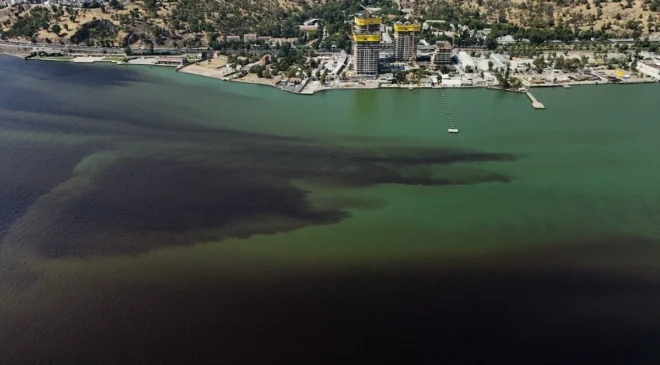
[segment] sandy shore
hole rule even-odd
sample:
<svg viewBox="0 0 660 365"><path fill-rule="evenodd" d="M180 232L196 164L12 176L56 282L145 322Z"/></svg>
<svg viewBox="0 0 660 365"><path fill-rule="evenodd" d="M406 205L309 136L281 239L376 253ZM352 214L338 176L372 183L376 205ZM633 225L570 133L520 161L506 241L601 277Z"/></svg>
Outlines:
<svg viewBox="0 0 660 365"><path fill-rule="evenodd" d="M179 70L179 72L228 81L247 83L271 86L275 87L278 82L283 78L279 75L270 79L260 78L255 74L249 74L241 78L234 78L235 73L225 67L226 63L218 62L209 64L206 62L200 62L200 63L187 66Z"/></svg>

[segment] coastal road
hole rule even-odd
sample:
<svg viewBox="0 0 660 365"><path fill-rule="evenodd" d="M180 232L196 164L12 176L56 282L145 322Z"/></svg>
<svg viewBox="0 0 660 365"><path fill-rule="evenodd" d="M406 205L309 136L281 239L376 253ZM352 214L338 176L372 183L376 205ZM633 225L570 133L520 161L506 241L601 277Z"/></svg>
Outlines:
<svg viewBox="0 0 660 365"><path fill-rule="evenodd" d="M48 51L46 50L82 52L90 53L88 52L111 53L124 53L124 48L120 47L109 47L87 46L73 46L46 44L41 43L21 42L8 41L0 40L0 48L27 48ZM208 48L185 48L187 49L162 47L163 48L154 48L154 53L175 53L200 52L208 50ZM147 52L147 50L143 48L131 49L136 54L142 54Z"/></svg>

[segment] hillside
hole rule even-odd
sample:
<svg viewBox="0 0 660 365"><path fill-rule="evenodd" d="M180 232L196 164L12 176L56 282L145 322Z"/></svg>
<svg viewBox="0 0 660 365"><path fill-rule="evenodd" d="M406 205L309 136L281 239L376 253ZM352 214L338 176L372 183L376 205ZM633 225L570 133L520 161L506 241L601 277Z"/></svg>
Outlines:
<svg viewBox="0 0 660 365"><path fill-rule="evenodd" d="M29 5L0 9L0 30L4 38L62 44L104 45L141 47L160 46L212 46L224 36L254 33L264 36L292 38L302 36L297 27L306 19L322 17L332 42L341 47L345 45L348 39L344 21L365 2L358 0L186 0L167 1L147 0L113 0L105 5L96 4L87 8ZM523 27L551 29L561 25L564 29L605 30L609 33L622 36L641 35L660 31L660 0L619 0L613 1L587 0L432 0L399 0L403 8L416 6L423 17L442 19L452 22L469 20L490 23L505 22ZM396 7L394 0L370 0L370 6L384 7L389 12Z"/></svg>
<svg viewBox="0 0 660 365"><path fill-rule="evenodd" d="M223 35L238 35L250 32L277 37L294 37L298 35L298 19L294 19L293 15L311 9L316 4L302 0L188 0L157 2L153 0L119 2L114 0L107 5L90 8L75 8L60 6L35 6L25 5L0 10L0 29L6 38L43 41L59 43L70 43L73 35L81 29L87 37L77 37L73 39L76 43L113 45L120 46L130 44L141 45L150 44L180 46L205 45Z"/></svg>
<svg viewBox="0 0 660 365"><path fill-rule="evenodd" d="M613 33L631 33L636 30L643 34L660 32L660 0L623 0L611 1L589 0L556 0L552 1L532 0L453 0L449 1L427 0L422 0L421 7L423 12L431 17L448 18L463 18L477 15L488 23L505 22L524 27L551 28L560 25L573 28L603 30Z"/></svg>

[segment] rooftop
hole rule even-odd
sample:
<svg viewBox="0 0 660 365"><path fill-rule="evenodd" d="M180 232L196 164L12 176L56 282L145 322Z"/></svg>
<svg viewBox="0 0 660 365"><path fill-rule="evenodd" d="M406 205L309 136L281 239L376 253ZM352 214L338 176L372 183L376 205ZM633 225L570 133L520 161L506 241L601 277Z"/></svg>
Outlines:
<svg viewBox="0 0 660 365"><path fill-rule="evenodd" d="M640 63L642 63L647 66L653 68L657 70L660 70L660 64L657 63L652 61L640 61Z"/></svg>
<svg viewBox="0 0 660 365"><path fill-rule="evenodd" d="M412 24L408 22L405 23L397 22L393 25L395 31L398 32L417 32L421 30L421 25L419 24Z"/></svg>
<svg viewBox="0 0 660 365"><path fill-rule="evenodd" d="M447 41L437 41L435 46L437 50L450 50L452 49L452 45Z"/></svg>

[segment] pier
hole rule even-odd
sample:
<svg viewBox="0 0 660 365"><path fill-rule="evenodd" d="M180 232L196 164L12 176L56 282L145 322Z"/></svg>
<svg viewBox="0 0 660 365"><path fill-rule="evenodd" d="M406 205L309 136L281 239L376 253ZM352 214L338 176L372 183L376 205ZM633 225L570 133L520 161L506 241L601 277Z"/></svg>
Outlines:
<svg viewBox="0 0 660 365"><path fill-rule="evenodd" d="M545 109L544 105L537 100L531 93L529 90L525 91L526 95L529 97L532 102L532 104L533 108L538 109Z"/></svg>

